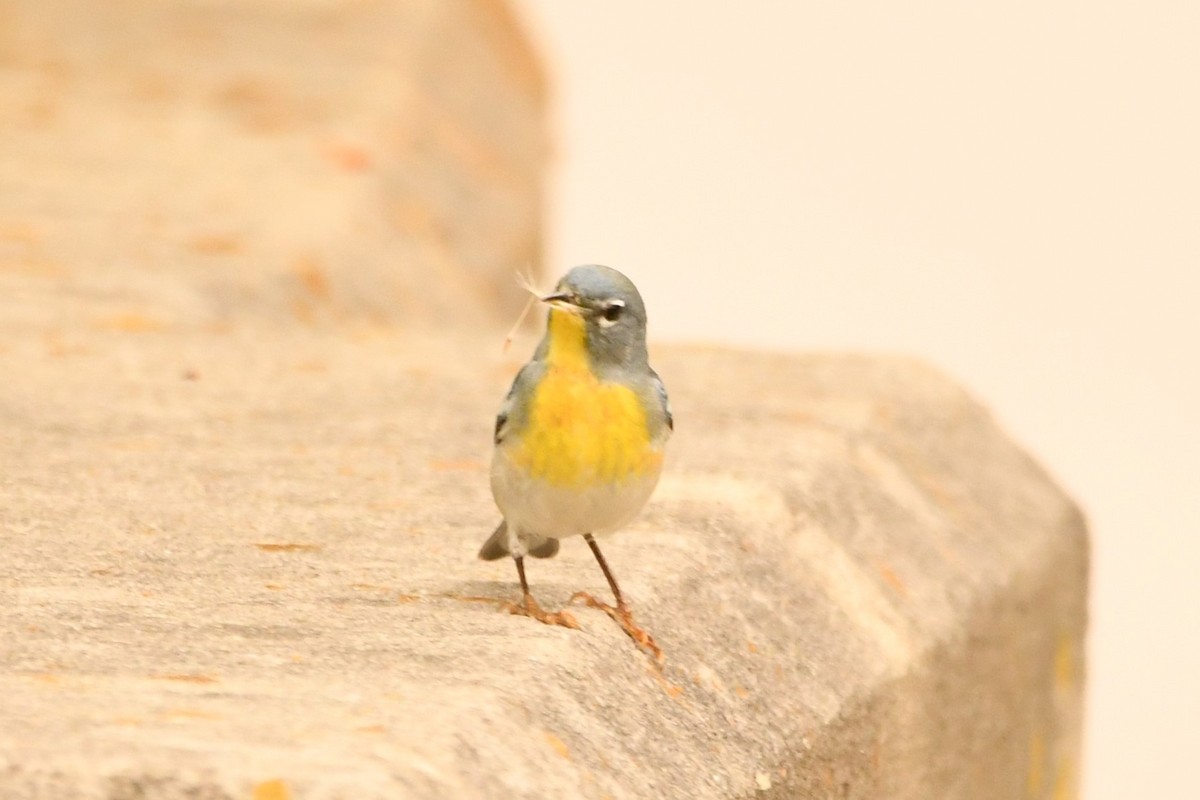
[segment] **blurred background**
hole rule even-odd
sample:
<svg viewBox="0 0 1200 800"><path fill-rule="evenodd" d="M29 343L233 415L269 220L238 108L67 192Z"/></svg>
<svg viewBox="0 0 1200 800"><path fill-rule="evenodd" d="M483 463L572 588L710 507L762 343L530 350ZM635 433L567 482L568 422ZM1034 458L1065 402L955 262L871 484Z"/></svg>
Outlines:
<svg viewBox="0 0 1200 800"><path fill-rule="evenodd" d="M546 59L556 114L554 177L549 191L548 273L585 261L611 264L631 274L647 297L653 338L772 348L895 351L920 355L948 371L975 392L1086 508L1094 538L1085 796L1094 800L1192 796L1192 752L1200 740L1200 515L1196 498L1200 472L1200 232L1200 6L1183 1L834 3L648 4L622 0L515 0L525 25Z"/></svg>

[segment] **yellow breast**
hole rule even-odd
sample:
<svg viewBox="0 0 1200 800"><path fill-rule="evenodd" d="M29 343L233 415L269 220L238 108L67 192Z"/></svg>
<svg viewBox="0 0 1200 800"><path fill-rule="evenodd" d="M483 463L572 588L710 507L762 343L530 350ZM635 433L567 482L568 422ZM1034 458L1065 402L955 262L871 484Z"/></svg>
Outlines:
<svg viewBox="0 0 1200 800"><path fill-rule="evenodd" d="M533 394L523 435L512 458L531 475L554 485L575 487L604 482L617 483L661 469L663 451L650 440L645 409L638 395L627 386L597 380L588 363L584 337L586 333L583 320L566 312L553 311L550 320L550 346L546 357L547 369Z"/></svg>

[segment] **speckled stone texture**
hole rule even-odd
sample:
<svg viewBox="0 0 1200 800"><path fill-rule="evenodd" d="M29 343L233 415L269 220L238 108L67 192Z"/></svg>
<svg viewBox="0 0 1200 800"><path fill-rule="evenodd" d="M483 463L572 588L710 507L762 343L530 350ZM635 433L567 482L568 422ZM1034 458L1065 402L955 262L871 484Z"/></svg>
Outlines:
<svg viewBox="0 0 1200 800"><path fill-rule="evenodd" d="M474 553L497 522L486 479L494 411L533 341L500 350L517 296L510 273L536 254L542 143L541 85L535 63L502 6L483 0L178 0L0 0L0 647L0 799L296 798L1066 798L1075 796L1080 753L1088 541L1080 512L969 396L922 363L892 358L761 354L674 347L653 354L672 396L677 425L660 490L638 522L602 545L640 619L667 655L661 672L600 610L573 609L583 629L551 628L501 610L519 591L511 562L479 563ZM577 589L605 594L604 579L582 541L572 540L555 560L528 563L533 589L545 608L560 608Z"/></svg>
<svg viewBox="0 0 1200 800"><path fill-rule="evenodd" d="M274 328L202 336L122 332L10 344L0 355L0 412L1 640L0 797L246 797L277 779L296 797L726 797L997 798L1070 796L1078 767L1086 572L1086 532L1077 510L972 400L941 376L912 361L848 357L786 357L684 349L663 349L655 360L674 397L678 428L658 495L633 529L608 539L604 547L641 620L667 652L661 675L602 612L576 608L582 631L553 628L500 612L499 602L518 597L512 564L475 561L475 550L497 520L485 476L493 412L520 357L500 357L500 335L427 338L377 328L308 335ZM546 607L559 607L579 588L602 594L605 582L582 541L567 541L558 559L530 563L531 584Z"/></svg>
<svg viewBox="0 0 1200 800"><path fill-rule="evenodd" d="M0 296L20 301L5 316L54 326L79 315L118 327L214 323L247 315L312 324L350 319L436 324L511 313L521 297L510 275L540 261L541 173L546 150L543 76L501 0L5 0L0 3Z"/></svg>

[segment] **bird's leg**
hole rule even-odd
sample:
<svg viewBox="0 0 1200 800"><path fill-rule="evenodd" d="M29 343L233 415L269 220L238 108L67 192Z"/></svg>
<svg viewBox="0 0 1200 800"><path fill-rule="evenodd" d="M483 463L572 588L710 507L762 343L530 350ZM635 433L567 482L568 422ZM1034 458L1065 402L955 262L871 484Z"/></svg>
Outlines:
<svg viewBox="0 0 1200 800"><path fill-rule="evenodd" d="M651 634L636 624L631 611L624 599L617 582L593 536L589 533L584 536L610 586L616 602L615 606L603 603L587 592L577 592L571 598L570 603L581 599L587 606L602 610L614 620L638 646L650 654L660 664L664 661L664 655Z"/></svg>
<svg viewBox="0 0 1200 800"><path fill-rule="evenodd" d="M517 569L520 580L523 597L522 604L507 603L507 610L512 614L527 616L545 624L562 626L573 629L579 629L579 626L573 615L565 611L555 612L548 612L542 609L530 593L524 569L523 557L515 557Z"/></svg>

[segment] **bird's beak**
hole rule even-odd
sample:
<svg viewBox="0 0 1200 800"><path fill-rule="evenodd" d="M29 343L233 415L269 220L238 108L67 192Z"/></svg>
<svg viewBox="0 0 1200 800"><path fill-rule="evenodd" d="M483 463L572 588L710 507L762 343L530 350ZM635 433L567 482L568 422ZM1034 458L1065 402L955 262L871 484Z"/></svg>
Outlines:
<svg viewBox="0 0 1200 800"><path fill-rule="evenodd" d="M571 302L569 293L563 292L559 292L548 295L539 298L540 301L549 305L554 308L559 309L574 314L582 314L584 310L583 307Z"/></svg>

